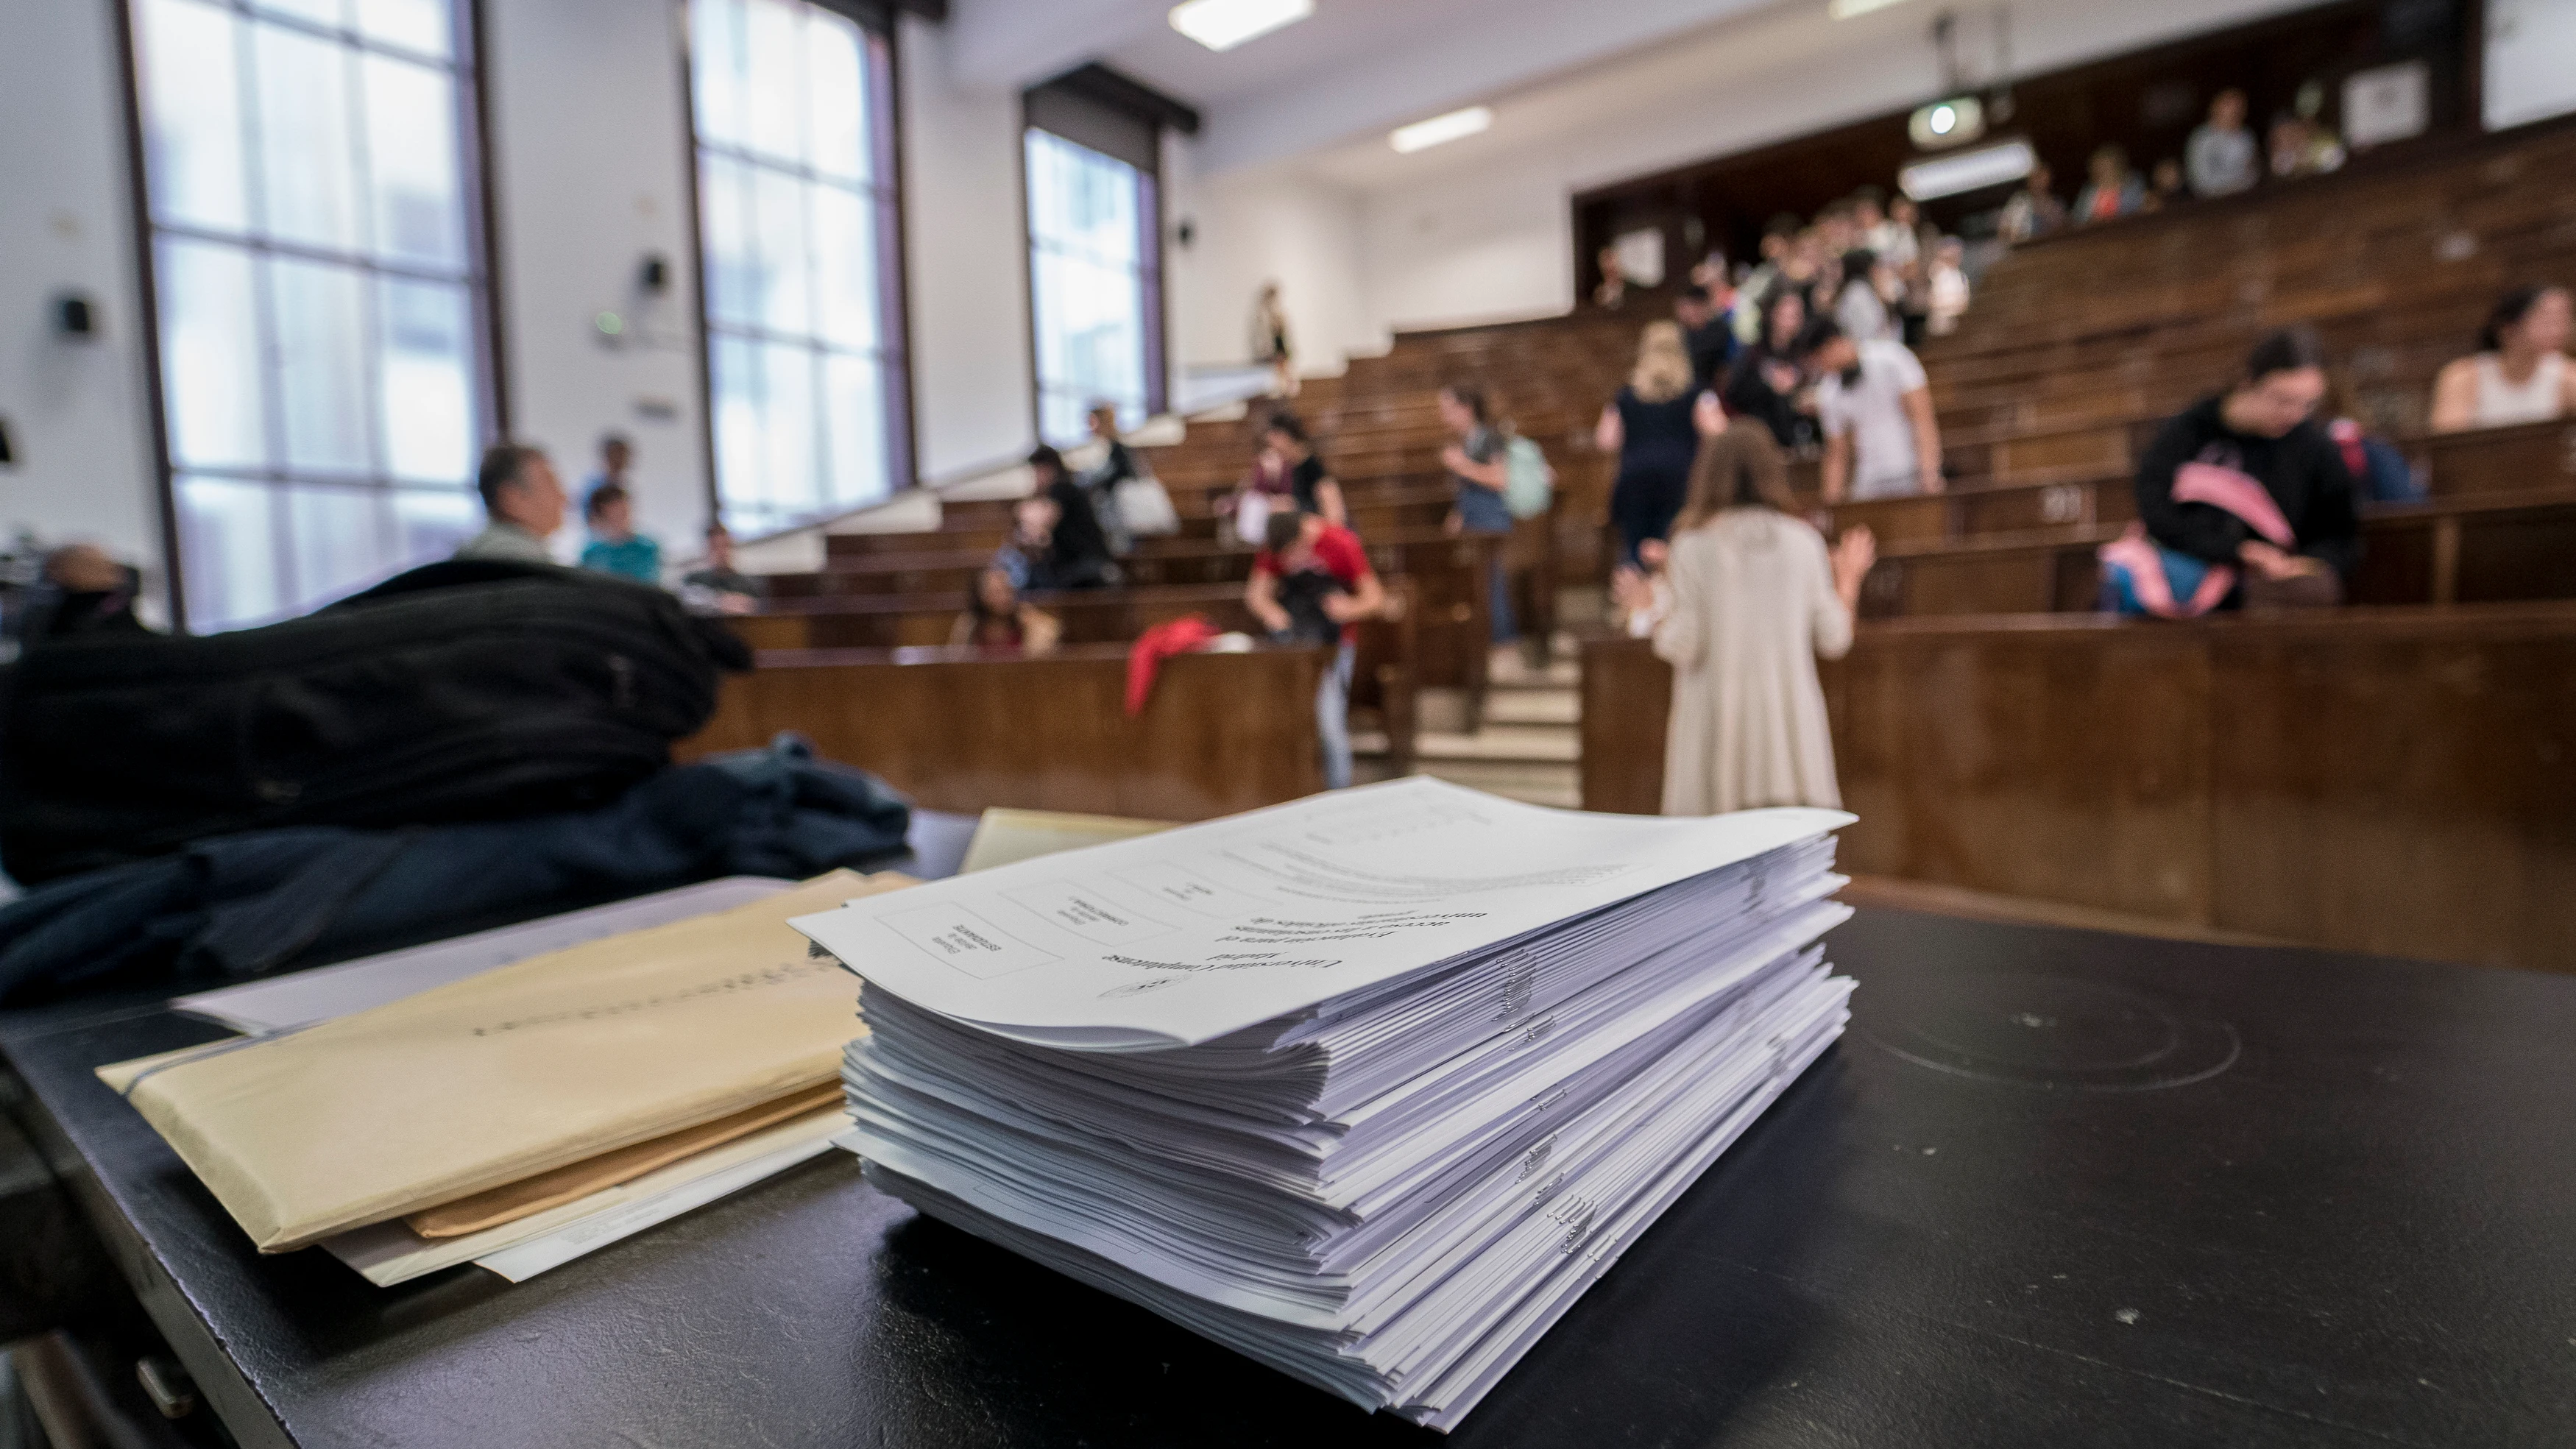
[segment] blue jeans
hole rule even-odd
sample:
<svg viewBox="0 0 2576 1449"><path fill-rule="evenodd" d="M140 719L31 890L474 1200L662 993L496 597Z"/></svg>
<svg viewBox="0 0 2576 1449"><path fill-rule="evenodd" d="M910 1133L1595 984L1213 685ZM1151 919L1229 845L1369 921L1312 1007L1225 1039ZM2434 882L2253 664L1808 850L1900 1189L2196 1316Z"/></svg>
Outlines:
<svg viewBox="0 0 2576 1449"><path fill-rule="evenodd" d="M1510 582L1503 555L1515 522L1500 492L1462 483L1459 487L1458 509L1463 534L1494 535L1507 542L1498 543L1489 571L1491 642L1502 643L1517 639L1518 631L1512 607Z"/></svg>
<svg viewBox="0 0 2576 1449"><path fill-rule="evenodd" d="M1327 789L1347 788L1352 780L1353 758L1349 727L1348 695L1355 662L1355 643L1346 640L1339 645L1334 658L1319 683L1316 704Z"/></svg>

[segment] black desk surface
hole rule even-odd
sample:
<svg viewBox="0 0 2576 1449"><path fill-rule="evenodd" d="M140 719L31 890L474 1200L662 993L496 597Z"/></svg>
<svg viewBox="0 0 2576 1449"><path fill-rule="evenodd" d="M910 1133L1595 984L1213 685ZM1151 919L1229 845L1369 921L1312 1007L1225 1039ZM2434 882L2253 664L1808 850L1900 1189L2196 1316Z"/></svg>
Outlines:
<svg viewBox="0 0 2576 1449"><path fill-rule="evenodd" d="M2576 978L2184 944L1867 909L1833 936L1835 960L1860 980L1852 1031L1582 1300L1452 1438L1455 1445L2566 1444L2576 1435ZM89 1171L75 1186L157 1320L244 1443L319 1446L1065 1446L1437 1443L1439 1436L1353 1409L875 1195L839 1153L515 1287L473 1267L378 1291L316 1249L262 1260L146 1124L89 1075L92 1066L207 1038L211 1027L138 1006L0 1019L0 1046Z"/></svg>

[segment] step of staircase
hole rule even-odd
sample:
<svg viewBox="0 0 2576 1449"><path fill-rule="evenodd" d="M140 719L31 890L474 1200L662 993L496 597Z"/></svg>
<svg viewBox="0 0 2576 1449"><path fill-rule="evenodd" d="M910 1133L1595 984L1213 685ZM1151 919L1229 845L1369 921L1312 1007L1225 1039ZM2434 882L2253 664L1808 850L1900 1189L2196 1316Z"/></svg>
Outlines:
<svg viewBox="0 0 2576 1449"><path fill-rule="evenodd" d="M1417 756L1425 762L1467 761L1500 763L1573 765L1579 759L1580 741L1577 731L1568 725L1496 724L1489 720L1484 729L1472 734L1424 731L1417 738Z"/></svg>
<svg viewBox="0 0 2576 1449"><path fill-rule="evenodd" d="M1488 725L1543 725L1571 727L1580 723L1580 696L1574 689L1554 686L1517 686L1492 690L1488 694L1484 718Z"/></svg>

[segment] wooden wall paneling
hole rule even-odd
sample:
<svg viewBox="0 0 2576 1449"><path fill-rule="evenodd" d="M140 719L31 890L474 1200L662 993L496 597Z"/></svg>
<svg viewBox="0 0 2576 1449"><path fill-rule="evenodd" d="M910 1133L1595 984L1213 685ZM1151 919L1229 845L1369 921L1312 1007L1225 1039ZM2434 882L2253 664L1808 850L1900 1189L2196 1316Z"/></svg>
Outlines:
<svg viewBox="0 0 2576 1449"><path fill-rule="evenodd" d="M2066 626L2028 630L1865 631L1846 660L1825 665L1844 802L1861 820L1844 833L1843 868L2203 924L2210 923L2206 711L2210 687L2206 654L2190 636L2071 621Z"/></svg>
<svg viewBox="0 0 2576 1449"><path fill-rule="evenodd" d="M2440 497L2576 484L2576 424L2560 421L2432 436L2417 441L2410 454L2424 470L2432 492Z"/></svg>
<svg viewBox="0 0 2576 1449"><path fill-rule="evenodd" d="M2211 631L2216 707L2212 714L2216 925L2390 955L2576 970L2576 615L2439 610L2351 629L2316 626Z"/></svg>
<svg viewBox="0 0 2576 1449"><path fill-rule="evenodd" d="M2339 948L2576 971L2576 604L2374 608L2164 624L2083 617L1906 622L1864 629L1850 657L1822 668L1845 804L1861 819L1843 835L1846 869ZM1641 641L1593 640L1583 646L1585 808L1639 811L1658 805L1670 675Z"/></svg>
<svg viewBox="0 0 2576 1449"><path fill-rule="evenodd" d="M1579 644L1580 739L1579 778L1582 809L1625 814L1660 814L1665 766L1665 745L1672 695L1672 668L1652 653L1650 641L1621 637L1587 638Z"/></svg>
<svg viewBox="0 0 2576 1449"><path fill-rule="evenodd" d="M2576 596L2576 505L2548 505L2539 507L2462 513L2457 517L2452 572L2456 582L2451 598L2461 603L2562 599Z"/></svg>

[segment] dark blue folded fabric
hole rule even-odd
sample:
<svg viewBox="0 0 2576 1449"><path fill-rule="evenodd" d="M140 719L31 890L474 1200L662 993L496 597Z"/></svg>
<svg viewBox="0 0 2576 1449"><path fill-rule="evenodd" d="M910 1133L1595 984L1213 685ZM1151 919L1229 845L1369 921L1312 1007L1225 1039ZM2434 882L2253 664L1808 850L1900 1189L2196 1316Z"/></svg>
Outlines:
<svg viewBox="0 0 2576 1449"><path fill-rule="evenodd" d="M734 874L800 878L902 848L910 823L910 804L872 775L815 758L804 740L784 734L770 746L662 771L604 809L507 821L375 831L309 826L204 839L175 854L74 876L37 889L0 910L0 1004L15 1005L94 987L208 983L254 975L302 960L336 959L432 937L441 925L537 914Z"/></svg>

